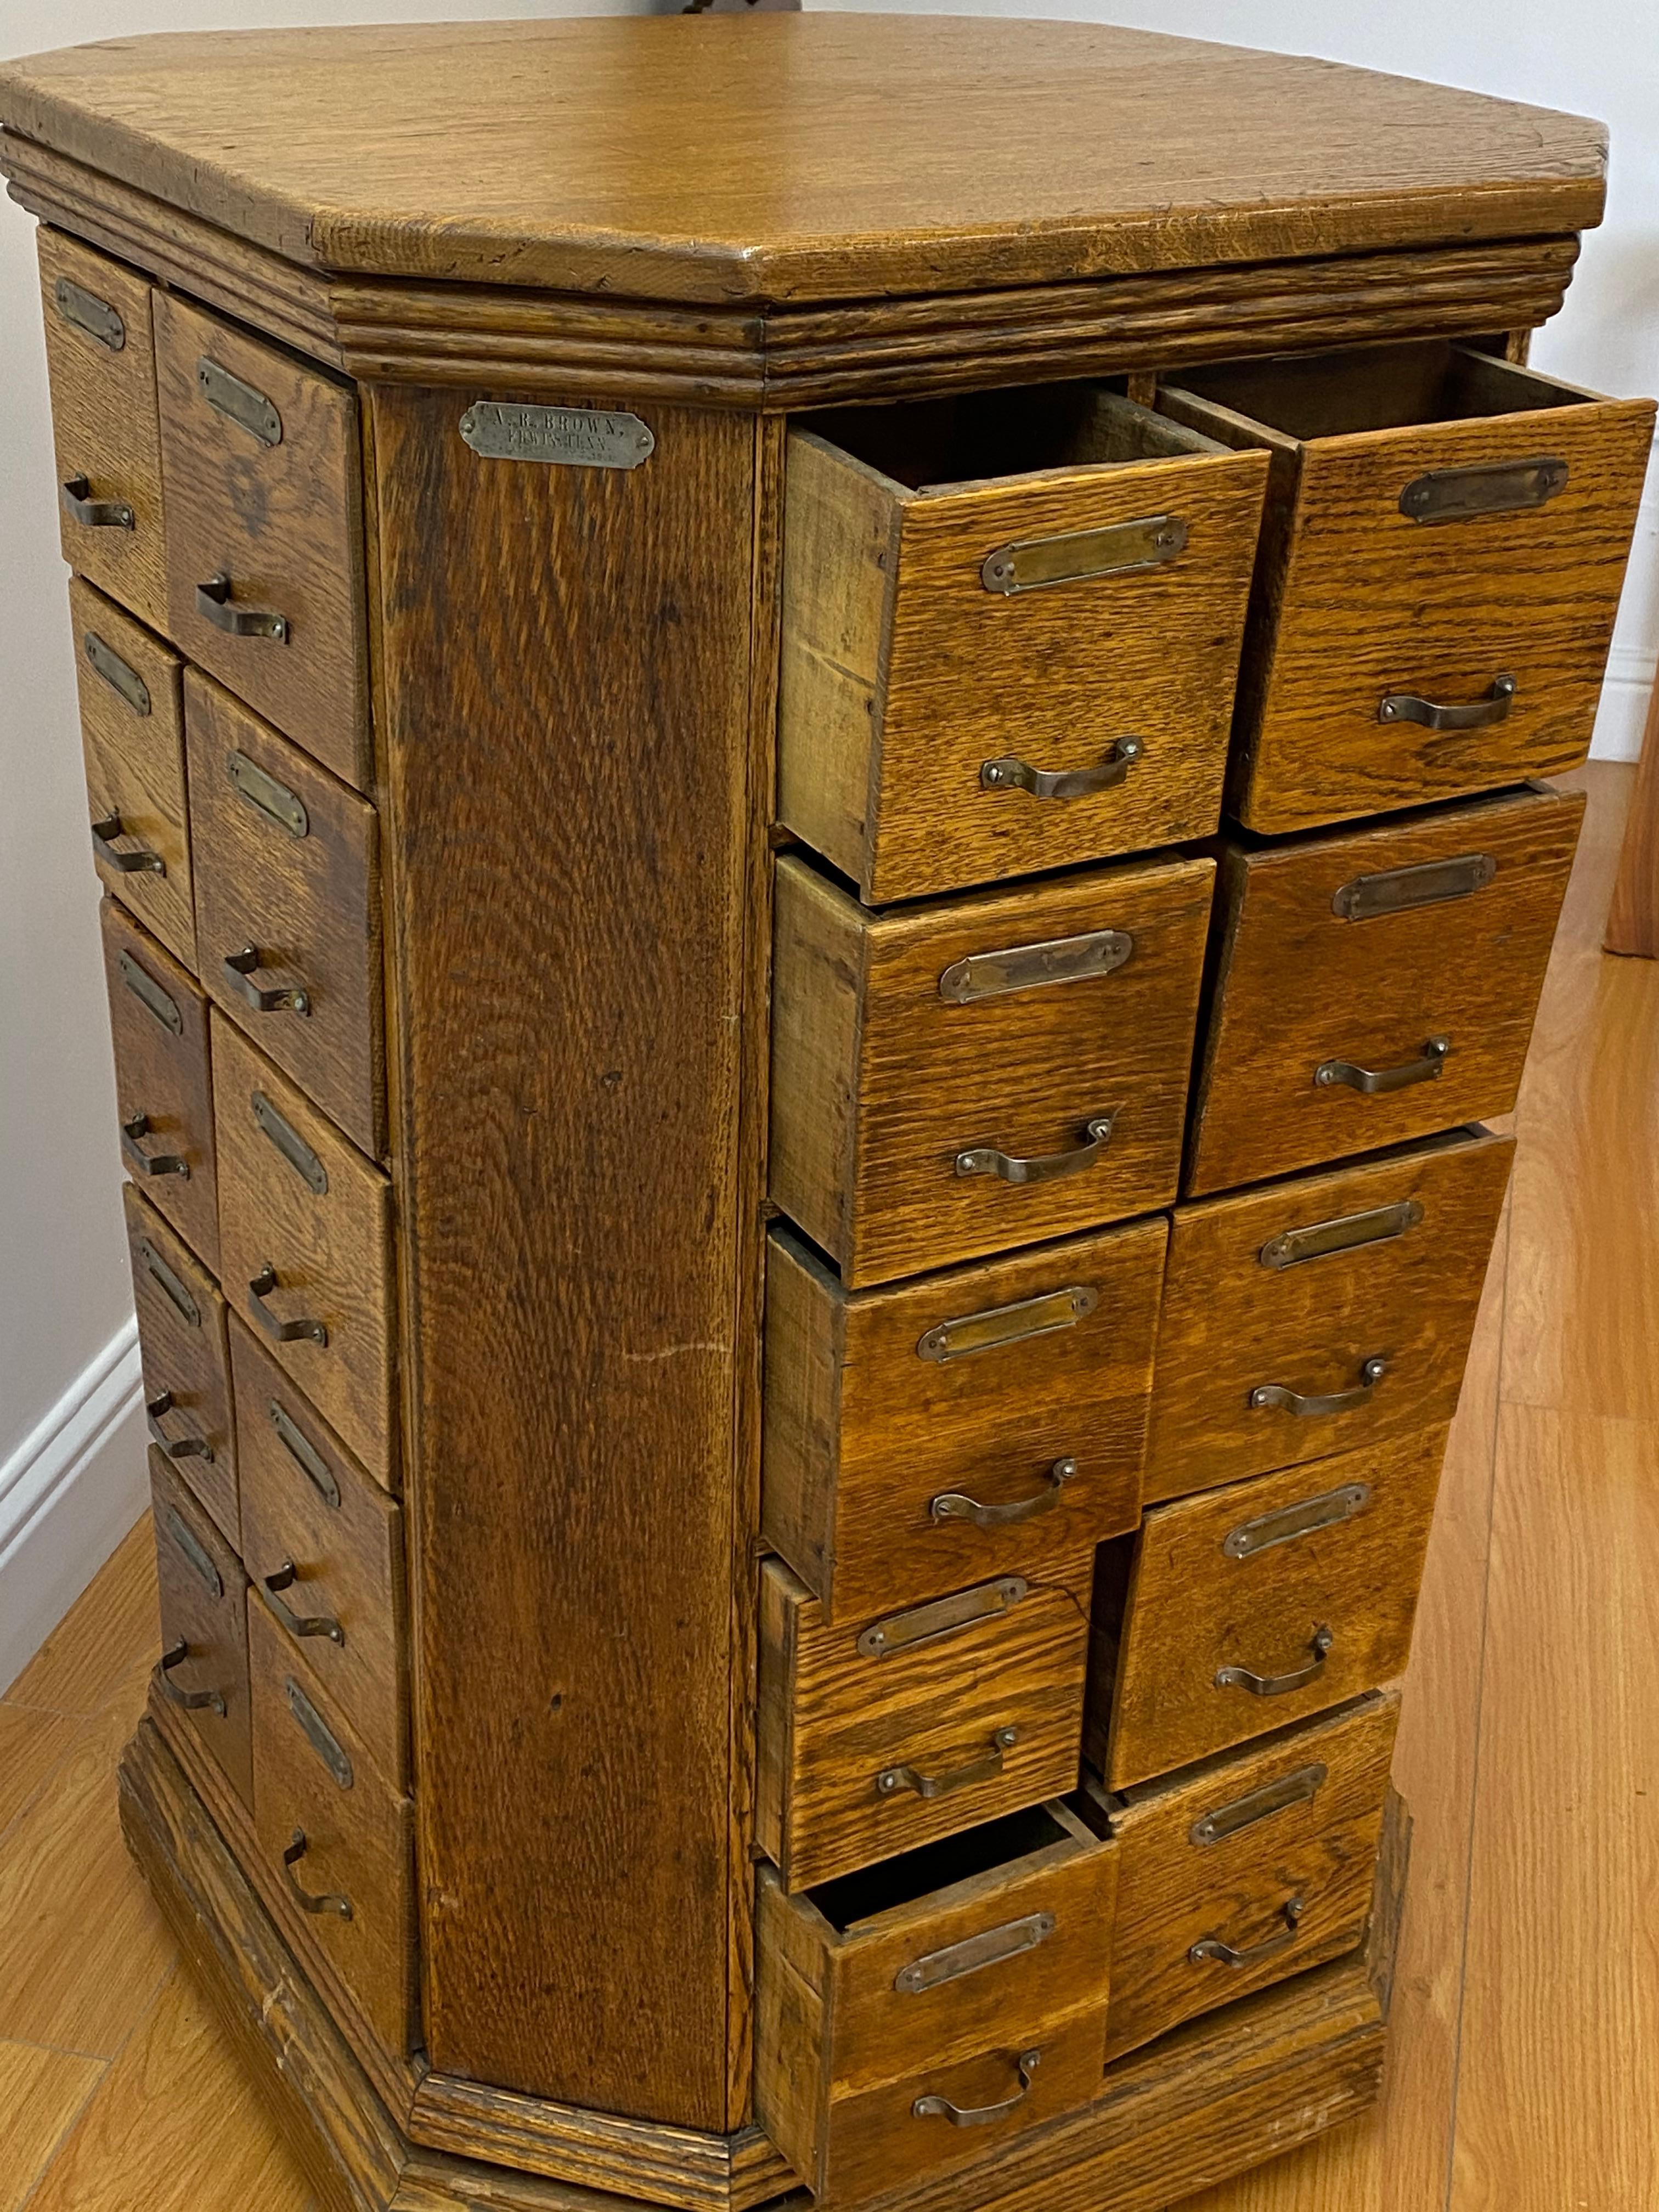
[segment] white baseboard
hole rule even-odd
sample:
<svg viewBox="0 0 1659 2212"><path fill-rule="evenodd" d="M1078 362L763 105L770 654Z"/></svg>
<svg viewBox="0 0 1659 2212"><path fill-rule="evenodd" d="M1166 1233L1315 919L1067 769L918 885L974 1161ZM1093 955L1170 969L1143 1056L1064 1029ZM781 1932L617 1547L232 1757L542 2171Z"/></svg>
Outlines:
<svg viewBox="0 0 1659 2212"><path fill-rule="evenodd" d="M1656 654L1651 651L1615 648L1610 660L1592 740L1591 757L1599 760L1633 762L1638 758L1656 676Z"/></svg>
<svg viewBox="0 0 1659 2212"><path fill-rule="evenodd" d="M0 1468L0 1691L9 1686L140 1516L148 1502L143 1392L135 1320L129 1320Z"/></svg>

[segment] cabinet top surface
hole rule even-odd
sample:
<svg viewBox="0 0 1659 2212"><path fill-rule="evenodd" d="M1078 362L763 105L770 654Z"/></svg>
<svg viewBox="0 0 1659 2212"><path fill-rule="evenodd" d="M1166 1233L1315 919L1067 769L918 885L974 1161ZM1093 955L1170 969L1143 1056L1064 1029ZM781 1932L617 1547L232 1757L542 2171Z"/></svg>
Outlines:
<svg viewBox="0 0 1659 2212"><path fill-rule="evenodd" d="M1602 127L1580 118L1349 67L1091 23L819 13L794 15L635 17L155 35L59 50L0 69L0 123L305 266L346 274L483 283L691 302L805 301L1020 286L1097 276L1575 231L1600 219L1606 162Z"/></svg>

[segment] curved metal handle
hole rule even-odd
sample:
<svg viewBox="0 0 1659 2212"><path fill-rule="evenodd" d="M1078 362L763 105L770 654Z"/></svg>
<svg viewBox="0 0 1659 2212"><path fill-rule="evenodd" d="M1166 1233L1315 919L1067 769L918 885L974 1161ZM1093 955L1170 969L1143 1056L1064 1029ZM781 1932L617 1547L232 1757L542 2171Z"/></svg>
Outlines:
<svg viewBox="0 0 1659 2212"><path fill-rule="evenodd" d="M290 636L288 617L274 611L234 603L230 596L233 587L230 577L222 572L195 587L196 613L222 632L231 636L265 638L286 643Z"/></svg>
<svg viewBox="0 0 1659 2212"><path fill-rule="evenodd" d="M956 1492L933 1497L928 1508L933 1522L968 1522L984 1530L1026 1522L1054 1508L1063 1486L1079 1473L1076 1459L1066 1457L1056 1460L1047 1474L1044 1490L1025 1499L988 1506Z"/></svg>
<svg viewBox="0 0 1659 2212"><path fill-rule="evenodd" d="M988 1753L968 1765L937 1776L922 1775L908 1765L885 1768L876 1776L877 1794L889 1797L908 1790L925 1800L933 1800L973 1784L996 1778L1004 1769L1004 1753L1018 1741L1018 1729L1006 1725L994 1731Z"/></svg>
<svg viewBox="0 0 1659 2212"><path fill-rule="evenodd" d="M344 1632L337 1620L329 1616L299 1616L283 1601L278 1593L292 1587L298 1579L298 1569L292 1558L286 1558L273 1573L258 1578L268 1605L283 1627L298 1638L325 1636L337 1645L344 1646Z"/></svg>
<svg viewBox="0 0 1659 2212"><path fill-rule="evenodd" d="M96 854L106 865L120 873L154 872L164 878L167 872L163 857L148 848L125 853L116 852L112 841L128 834L117 811L92 821L89 830Z"/></svg>
<svg viewBox="0 0 1659 2212"><path fill-rule="evenodd" d="M1035 769L1017 757L1005 757L983 763L979 775L981 787L994 790L1019 789L1037 799L1065 800L1088 795L1122 784L1133 765L1145 755L1145 740L1137 736L1128 736L1115 741L1102 763L1093 769L1068 771L1048 771Z"/></svg>
<svg viewBox="0 0 1659 2212"><path fill-rule="evenodd" d="M312 1010L309 995L303 988L264 988L251 980L264 963L258 947L250 945L223 956L223 968L227 981L249 1007L261 1012L287 1011L308 1018Z"/></svg>
<svg viewBox="0 0 1659 2212"><path fill-rule="evenodd" d="M1109 1114L1093 1116L1085 1123L1084 1144L1066 1152L1027 1158L1011 1156L994 1147L984 1146L965 1149L956 1155L955 1171L959 1177L978 1175L993 1175L1011 1184L1024 1184L1055 1180L1080 1172L1095 1163L1105 1149L1112 1132L1115 1116Z"/></svg>
<svg viewBox="0 0 1659 2212"><path fill-rule="evenodd" d="M190 1646L187 1639L180 1638L162 1653L158 1665L157 1680L164 1695L177 1706L185 1710L212 1710L221 1718L227 1717L226 1703L221 1692L216 1689L185 1692L171 1680L171 1670L190 1656Z"/></svg>
<svg viewBox="0 0 1659 2212"><path fill-rule="evenodd" d="M166 1390L146 1401L146 1418L152 1438L171 1460L190 1457L199 1457L211 1464L216 1455L210 1444L204 1437L190 1436L171 1440L160 1425L165 1416L175 1409L172 1391Z"/></svg>
<svg viewBox="0 0 1659 2212"><path fill-rule="evenodd" d="M1324 1061L1315 1071L1314 1082L1319 1087L1346 1086L1369 1097L1389 1093L1439 1077L1452 1045L1448 1036L1441 1036L1426 1039L1418 1060L1382 1070L1369 1070L1341 1059Z"/></svg>
<svg viewBox="0 0 1659 2212"><path fill-rule="evenodd" d="M1508 717L1518 682L1510 673L1499 674L1483 699L1466 704L1444 704L1410 693L1392 693L1383 696L1376 714L1380 723L1410 721L1436 731L1477 728L1501 723Z"/></svg>
<svg viewBox="0 0 1659 2212"><path fill-rule="evenodd" d="M1359 1369L1359 1386L1347 1390L1325 1395L1303 1394L1277 1382L1255 1387L1249 1394L1249 1403L1252 1408L1273 1407L1303 1418L1335 1416L1366 1405L1386 1371L1387 1361L1382 1355L1367 1358Z"/></svg>
<svg viewBox="0 0 1659 2212"><path fill-rule="evenodd" d="M147 1176L177 1176L188 1181L191 1172L189 1162L181 1155L165 1153L145 1154L141 1148L140 1140L152 1131L149 1115L140 1111L125 1119L120 1125L122 1151L138 1172Z"/></svg>
<svg viewBox="0 0 1659 2212"><path fill-rule="evenodd" d="M123 501L101 500L92 497L89 478L82 472L63 483L59 494L64 508L78 524L88 528L117 528L131 531L137 526L133 507Z"/></svg>
<svg viewBox="0 0 1659 2212"><path fill-rule="evenodd" d="M1188 1952L1189 1961L1196 1965L1213 1961L1234 1969L1246 1968L1285 1950L1294 1942L1305 1907L1304 1899L1295 1895L1279 1910L1285 1926L1280 1932L1245 1948L1237 1948L1215 1937L1206 1937L1194 1943Z"/></svg>
<svg viewBox="0 0 1659 2212"><path fill-rule="evenodd" d="M285 1322L273 1313L264 1301L280 1285L274 1264L267 1262L248 1285L250 1308L259 1325L272 1340L280 1342L307 1339L325 1346L329 1340L327 1328L320 1320L307 1316Z"/></svg>
<svg viewBox="0 0 1659 2212"><path fill-rule="evenodd" d="M1285 1694L1307 1686L1321 1675L1335 1638L1328 1627L1322 1625L1315 1632L1309 1647L1312 1655L1307 1665L1279 1675L1261 1675L1239 1666L1224 1666L1217 1672L1213 1681L1217 1688L1241 1687L1255 1697L1267 1698Z"/></svg>
<svg viewBox="0 0 1659 2212"><path fill-rule="evenodd" d="M302 1828L295 1827L289 1844L282 1855L285 1875L292 1893L307 1911L313 1914L332 1913L347 1921L354 1919L354 1909L349 1897L337 1893L312 1893L304 1889L294 1870L295 1866L308 1850L308 1841Z"/></svg>
<svg viewBox="0 0 1659 2212"><path fill-rule="evenodd" d="M929 2094L915 2100L912 2108L914 2117L943 2117L954 2127L972 2127L994 2124L1012 2114L1026 2099L1031 2087L1031 2078L1041 2062L1041 2051L1030 2049L1018 2055L1016 2063L1020 2086L1012 2096L996 2104L975 2108L961 2108L939 2094Z"/></svg>

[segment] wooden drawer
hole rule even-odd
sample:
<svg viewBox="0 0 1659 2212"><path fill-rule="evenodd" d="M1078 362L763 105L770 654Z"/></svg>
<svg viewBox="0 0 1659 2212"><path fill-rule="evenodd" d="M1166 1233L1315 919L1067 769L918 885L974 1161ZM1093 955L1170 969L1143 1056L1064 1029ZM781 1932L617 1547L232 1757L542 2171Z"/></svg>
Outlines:
<svg viewBox="0 0 1659 2212"><path fill-rule="evenodd" d="M186 804L180 659L166 645L79 578L72 578L69 589L94 864L106 890L122 900L188 968L196 965L195 922Z"/></svg>
<svg viewBox="0 0 1659 2212"><path fill-rule="evenodd" d="M220 1261L206 1000L191 975L114 902L106 898L100 915L124 1160L128 1170L205 1264L216 1273Z"/></svg>
<svg viewBox="0 0 1659 2212"><path fill-rule="evenodd" d="M1514 1151L1513 1139L1462 1129L1344 1168L1177 1207L1174 1218L1154 1375L1145 1495L1158 1500L1452 1420Z"/></svg>
<svg viewBox="0 0 1659 2212"><path fill-rule="evenodd" d="M921 1607L830 1629L809 1591L780 1560L762 1567L757 1839L793 1893L1075 1787L1079 1764L1091 1556L1086 1549L1030 1577L1004 1576Z"/></svg>
<svg viewBox="0 0 1659 2212"><path fill-rule="evenodd" d="M1447 1431L1439 1427L1154 1507L1146 1514L1139 1537L1102 1548L1096 1575L1086 1755L1115 1790L1164 1773L1395 1680L1405 1668Z"/></svg>
<svg viewBox="0 0 1659 2212"><path fill-rule="evenodd" d="M1096 1838L1066 1805L1055 1802L1005 1817L806 1893L789 1897L767 1867L757 1877L756 2094L757 2119L821 2200L850 2203L983 2157L988 2150L1100 2094L1118 1850ZM953 2123L939 2100L977 2117Z"/></svg>
<svg viewBox="0 0 1659 2212"><path fill-rule="evenodd" d="M222 1261L230 1297L268 1343L276 1361L377 1481L387 1486L393 1463L391 1193L388 1177L350 1146L297 1088L214 1009L211 1023Z"/></svg>
<svg viewBox="0 0 1659 2212"><path fill-rule="evenodd" d="M1202 1194L1506 1113L1513 1107L1583 812L1583 794L1536 789L1461 805L1392 824L1273 846L1230 848L1224 858L1216 982L1201 1054L1186 1176L1188 1195Z"/></svg>
<svg viewBox="0 0 1659 2212"><path fill-rule="evenodd" d="M373 777L367 699L360 449L356 398L352 388L173 295L157 295L155 314L161 443L167 488L167 629L185 652L349 783L367 790Z"/></svg>
<svg viewBox="0 0 1659 2212"><path fill-rule="evenodd" d="M155 1679L162 1696L185 1714L200 1742L222 1768L241 1802L252 1813L253 1802L247 1630L247 1583L239 1559L177 1474L163 1451L153 1445L148 1453L156 1553L162 1652Z"/></svg>
<svg viewBox="0 0 1659 2212"><path fill-rule="evenodd" d="M860 1618L960 1587L1008 1568L1027 1572L1135 1526L1167 1223L1162 1218L902 1285L848 1295L823 1263L785 1229L773 1231L768 1262L763 1532L822 1603L824 1622Z"/></svg>
<svg viewBox="0 0 1659 2212"><path fill-rule="evenodd" d="M123 1189L149 1425L152 1437L187 1482L232 1547L240 1549L240 1519L225 1303L212 1276L149 1201L129 1182Z"/></svg>
<svg viewBox="0 0 1659 2212"><path fill-rule="evenodd" d="M1180 421L1230 445L1270 450L1274 471L1241 695L1232 809L1251 828L1278 833L1559 773L1578 763L1588 750L1653 431L1653 403L1608 401L1464 346L1431 341L1309 358L1256 361L1179 374L1159 404Z"/></svg>
<svg viewBox="0 0 1659 2212"><path fill-rule="evenodd" d="M1267 466L1265 454L1231 451L1099 387L1074 384L813 416L787 441L778 816L879 903L1209 835L1218 824L1235 678Z"/></svg>
<svg viewBox="0 0 1659 2212"><path fill-rule="evenodd" d="M1114 2058L1204 2011L1357 1948L1366 1929L1399 1708L1398 1692L1370 1696L1329 1718L1279 1732L1266 1741L1169 1779L1137 1786L1115 1802L1109 1825L1121 1848L1111 1972L1107 2057Z"/></svg>
<svg viewBox="0 0 1659 2212"><path fill-rule="evenodd" d="M770 1175L772 1197L834 1260L854 1288L1149 1211L1174 1196L1213 871L1207 859L1120 867L900 912L872 915L797 857L785 856L776 869Z"/></svg>
<svg viewBox="0 0 1659 2212"><path fill-rule="evenodd" d="M398 1786L406 1786L408 1772L404 1562L399 1505L371 1480L239 1317L232 1316L229 1327L237 1425L243 1554L253 1587L317 1677L345 1711L383 1774Z"/></svg>
<svg viewBox="0 0 1659 2212"><path fill-rule="evenodd" d="M210 993L362 1148L378 1158L385 1152L383 1004L378 827L376 811L210 680L191 669L184 680L202 973Z"/></svg>
<svg viewBox="0 0 1659 2212"><path fill-rule="evenodd" d="M252 1603L247 1611L252 1695L256 1822L260 1847L297 1920L325 1954L379 2041L396 2057L408 2055L416 2038L412 1807L374 1765L366 1745L262 1607Z"/></svg>
<svg viewBox="0 0 1659 2212"><path fill-rule="evenodd" d="M167 628L166 562L151 288L137 272L43 224L38 239L64 556L67 562L158 630Z"/></svg>

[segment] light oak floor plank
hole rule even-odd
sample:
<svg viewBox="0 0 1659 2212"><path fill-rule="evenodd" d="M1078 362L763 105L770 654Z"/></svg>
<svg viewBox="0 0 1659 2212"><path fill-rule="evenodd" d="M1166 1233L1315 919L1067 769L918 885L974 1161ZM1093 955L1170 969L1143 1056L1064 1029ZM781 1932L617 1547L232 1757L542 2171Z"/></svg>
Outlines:
<svg viewBox="0 0 1659 2212"><path fill-rule="evenodd" d="M159 1650L155 1551L150 1516L146 1513L4 1695L6 1704L82 1717L97 1715L138 1660L154 1661Z"/></svg>
<svg viewBox="0 0 1659 2212"><path fill-rule="evenodd" d="M102 2061L15 2042L0 2042L0 2212L20 2212L106 2069Z"/></svg>
<svg viewBox="0 0 1659 2212"><path fill-rule="evenodd" d="M74 1718L40 1710L10 1706L0 1702L0 1838L27 1805L64 1759L80 1724Z"/></svg>

